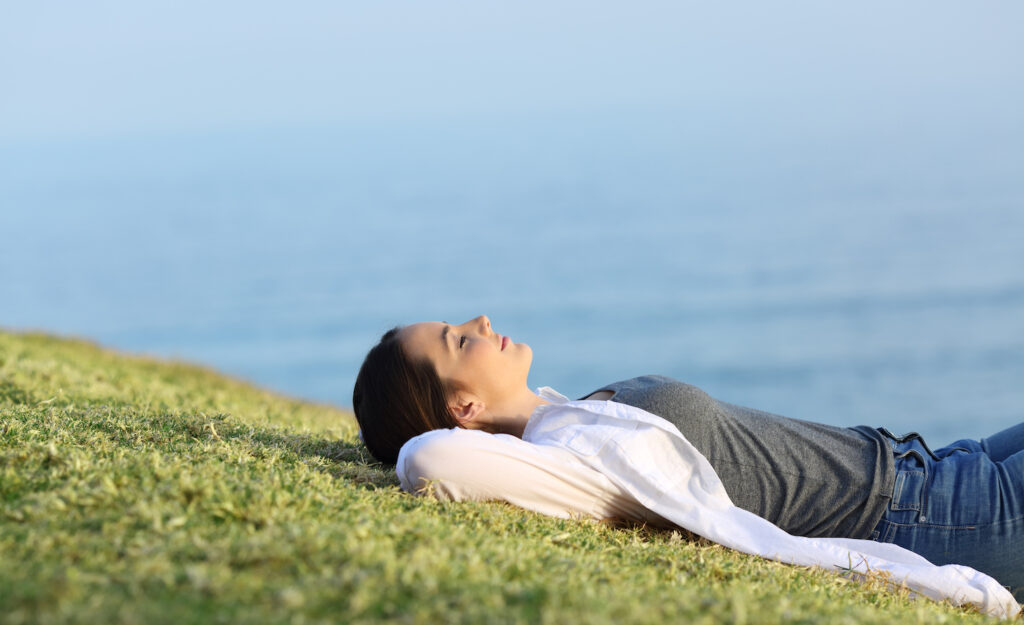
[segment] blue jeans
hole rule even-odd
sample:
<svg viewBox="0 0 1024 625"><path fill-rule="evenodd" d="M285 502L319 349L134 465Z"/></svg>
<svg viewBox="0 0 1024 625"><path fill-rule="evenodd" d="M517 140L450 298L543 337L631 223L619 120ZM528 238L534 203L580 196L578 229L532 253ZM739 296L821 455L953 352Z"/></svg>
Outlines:
<svg viewBox="0 0 1024 625"><path fill-rule="evenodd" d="M923 556L935 564L963 564L986 573L1010 588L1018 601L1024 600L1024 422L980 441L963 439L935 451L931 451L916 432L899 438L884 428L878 429L891 443L895 460L895 479L891 502L869 538L877 541L897 544Z"/></svg>

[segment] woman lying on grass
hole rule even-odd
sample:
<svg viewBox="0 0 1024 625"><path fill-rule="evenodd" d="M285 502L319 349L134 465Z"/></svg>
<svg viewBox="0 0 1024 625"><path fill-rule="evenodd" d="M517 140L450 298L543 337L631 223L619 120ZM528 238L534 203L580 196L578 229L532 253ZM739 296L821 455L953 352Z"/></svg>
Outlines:
<svg viewBox="0 0 1024 625"><path fill-rule="evenodd" d="M882 575L934 598L974 604L992 615L1014 616L1024 595L1024 423L979 441L963 440L932 451L916 433L898 438L884 428L842 428L792 419L715 400L696 388L661 376L645 376L604 386L574 402L545 387L535 393L526 385L533 350L494 332L486 315L459 325L430 321L392 329L369 351L355 382L353 405L367 449L380 461L395 464L403 489L456 500L499 500L553 516L633 520L659 526L681 527L729 547L791 563Z"/></svg>

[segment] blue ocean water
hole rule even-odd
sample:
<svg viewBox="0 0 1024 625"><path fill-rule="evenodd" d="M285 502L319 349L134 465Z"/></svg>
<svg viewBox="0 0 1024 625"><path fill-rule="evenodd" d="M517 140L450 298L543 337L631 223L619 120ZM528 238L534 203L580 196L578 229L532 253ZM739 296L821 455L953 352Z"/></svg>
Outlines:
<svg viewBox="0 0 1024 625"><path fill-rule="evenodd" d="M928 125L798 133L734 119L727 133L698 119L596 118L459 120L320 128L241 129L170 136L133 136L24 142L0 146L0 326L83 336L112 347L203 363L288 394L348 407L356 371L366 351L389 326L425 319L459 321L486 312L497 331L534 348L531 386L549 385L573 397L609 382L646 373L666 374L699 386L721 399L794 417L842 425L867 424L923 433L931 443L985 435L1024 419L1024 149L1014 137L981 127L936 133Z"/></svg>

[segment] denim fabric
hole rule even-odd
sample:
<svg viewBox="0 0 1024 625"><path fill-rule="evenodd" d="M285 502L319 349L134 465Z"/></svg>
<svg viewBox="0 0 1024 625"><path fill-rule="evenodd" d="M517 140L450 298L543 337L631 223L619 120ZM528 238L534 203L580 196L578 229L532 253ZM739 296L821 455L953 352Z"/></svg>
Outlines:
<svg viewBox="0 0 1024 625"><path fill-rule="evenodd" d="M925 557L934 564L963 564L986 573L1010 588L1018 601L1024 600L1024 422L980 441L963 439L933 452L916 432L899 438L884 428L878 429L890 442L894 453L896 473L891 501L871 535L871 539L900 545Z"/></svg>

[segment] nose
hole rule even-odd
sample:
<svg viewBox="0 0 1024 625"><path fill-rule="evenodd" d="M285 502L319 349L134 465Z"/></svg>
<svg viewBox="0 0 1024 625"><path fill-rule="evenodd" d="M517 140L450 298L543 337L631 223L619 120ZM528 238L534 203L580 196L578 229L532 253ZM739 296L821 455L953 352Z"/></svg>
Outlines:
<svg viewBox="0 0 1024 625"><path fill-rule="evenodd" d="M485 315L481 315L464 324L471 327L472 327L482 334L486 335L491 333L491 323L489 318Z"/></svg>

